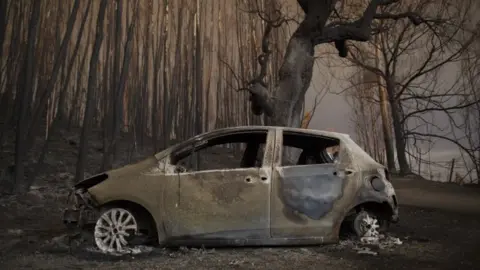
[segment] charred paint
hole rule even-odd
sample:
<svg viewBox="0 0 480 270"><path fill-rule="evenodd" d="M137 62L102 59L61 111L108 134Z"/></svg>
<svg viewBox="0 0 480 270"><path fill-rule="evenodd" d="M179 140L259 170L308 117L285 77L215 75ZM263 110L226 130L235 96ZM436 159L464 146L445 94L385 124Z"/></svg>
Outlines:
<svg viewBox="0 0 480 270"><path fill-rule="evenodd" d="M233 238L239 237L244 238L260 238L268 237L269 217L269 208L268 193L269 185L262 182L259 168L248 168L246 169L223 170L181 174L177 177L173 176L168 180L171 193L166 195L167 214L169 218L166 222L167 232L173 237L180 237L202 235L214 237ZM234 235L227 233L232 230L242 233ZM250 179L247 183L246 179Z"/></svg>
<svg viewBox="0 0 480 270"><path fill-rule="evenodd" d="M386 218L395 223L398 219L398 206L396 200L396 196L395 192L391 183L387 181L385 176L382 172L384 171L380 169L371 170L367 170L362 172L360 178L362 179L364 184L360 187L358 189L354 198L354 206L361 205L365 203L377 203L380 207L376 209L381 209L382 213L377 213L382 215ZM374 176L382 181L385 186L384 190L380 192L374 189L370 181Z"/></svg>
<svg viewBox="0 0 480 270"><path fill-rule="evenodd" d="M343 179L335 175L335 166L331 165L310 165L304 166L285 167L281 169L280 174L281 196L284 205L294 211L301 213L314 220L319 220L332 210L334 204L337 199L342 196Z"/></svg>
<svg viewBox="0 0 480 270"><path fill-rule="evenodd" d="M247 189L251 189L253 184L252 179L259 178L254 176L250 177L248 176L244 179L249 179L250 182L246 182L235 181L230 183L224 182L218 185L215 185L211 188L212 194L217 203L224 204L228 205L236 202L240 202L245 199L241 196ZM202 180L202 188L205 189L205 187Z"/></svg>

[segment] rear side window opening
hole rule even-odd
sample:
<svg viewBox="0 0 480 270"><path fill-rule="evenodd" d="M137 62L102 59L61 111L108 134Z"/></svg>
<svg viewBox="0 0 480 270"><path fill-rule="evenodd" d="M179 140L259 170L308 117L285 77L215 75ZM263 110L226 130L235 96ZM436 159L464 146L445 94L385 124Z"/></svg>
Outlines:
<svg viewBox="0 0 480 270"><path fill-rule="evenodd" d="M335 162L338 158L340 154L340 141L335 138L306 134L284 131L283 134L283 149L281 166L287 166L319 164L330 164Z"/></svg>

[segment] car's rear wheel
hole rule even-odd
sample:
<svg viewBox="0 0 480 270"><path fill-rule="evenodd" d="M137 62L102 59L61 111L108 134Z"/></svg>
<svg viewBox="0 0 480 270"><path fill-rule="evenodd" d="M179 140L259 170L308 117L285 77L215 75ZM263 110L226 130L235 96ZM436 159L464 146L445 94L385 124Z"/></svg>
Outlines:
<svg viewBox="0 0 480 270"><path fill-rule="evenodd" d="M139 231L139 227L134 212L128 209L120 207L114 207L103 210L97 220L94 229L94 237L96 245L102 252L109 253L122 253L128 250L128 246L138 233Z"/></svg>

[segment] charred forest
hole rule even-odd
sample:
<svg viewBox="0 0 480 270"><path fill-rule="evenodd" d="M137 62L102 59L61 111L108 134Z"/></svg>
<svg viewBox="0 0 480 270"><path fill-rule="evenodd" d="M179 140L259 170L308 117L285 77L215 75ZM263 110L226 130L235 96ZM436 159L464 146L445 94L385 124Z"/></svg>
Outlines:
<svg viewBox="0 0 480 270"><path fill-rule="evenodd" d="M450 125L469 133L478 127L479 121L470 115L480 115L478 91L476 85L478 78L476 26L465 8L467 4L458 5L464 9L455 11L451 1L441 1L441 12L431 14L432 1L371 0L367 1L313 0L282 1L278 0L193 1L117 0L68 0L0 0L0 186L7 192L25 193L43 172L59 140L70 146L66 151L75 156L75 175L66 180L65 185L69 186L86 177L87 167L94 167L94 173L112 169L120 157L130 157L141 148L151 155L174 143L216 128L244 125L271 125L300 127L305 111L305 97L314 76L314 65L319 54L330 54L330 58L344 61L356 73L346 80L352 83L347 95L354 100L353 110L370 115L356 120L362 145L371 155L385 163L392 171L396 170L394 158L398 160L401 174L412 172L406 158L411 155L406 145L428 138L443 139L458 142L457 138L433 132L421 132L406 123L411 119L421 120L423 113L438 111L448 112L458 111L461 119L456 116L449 117ZM433 92L434 84L420 86L419 80L433 80L435 72L443 66L453 62L461 62L464 72L458 78L454 91ZM416 39L422 35L432 41L430 49L422 53L423 64L409 74L402 71L400 58L408 54ZM385 66L380 67L364 61L359 50L370 44L378 44L378 54ZM478 137L459 145L480 172ZM92 164L88 156L93 150L101 155L101 161ZM365 70L373 74L373 83L357 76ZM448 11L464 17L443 17ZM369 130L375 130L375 136L364 139ZM457 100L449 105L441 105L454 96ZM385 87L385 94L378 93L375 87ZM438 62L440 52L450 54ZM359 86L359 80L370 87ZM388 42L396 38L394 45Z"/></svg>

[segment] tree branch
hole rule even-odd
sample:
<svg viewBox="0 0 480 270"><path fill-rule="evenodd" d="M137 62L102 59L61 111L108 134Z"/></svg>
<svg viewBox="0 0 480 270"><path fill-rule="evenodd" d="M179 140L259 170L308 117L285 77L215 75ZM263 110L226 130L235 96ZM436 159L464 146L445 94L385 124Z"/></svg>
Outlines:
<svg viewBox="0 0 480 270"><path fill-rule="evenodd" d="M367 41L371 38L373 29L372 28L372 24L373 20L396 20L408 18L414 25L419 25L423 23L428 23L429 21L422 18L419 14L410 11L397 14L387 13L377 13L377 8L380 6L386 6L400 1L398 0L371 0L364 12L361 18L353 22L334 22L327 25L325 27L318 36L313 37L313 41L315 45L326 43L335 42L337 47L344 48L344 45L340 46L338 44L347 42L345 40L350 40L363 42ZM340 57L346 57L347 53L344 51L339 50Z"/></svg>
<svg viewBox="0 0 480 270"><path fill-rule="evenodd" d="M268 84L264 81L267 74L268 65L272 51L270 48L270 38L272 30L294 19L283 17L280 9L276 9L272 12L275 14L274 18L263 11L257 10L245 11L251 13L256 13L266 24L263 34L261 44L261 53L257 58L260 68L259 74L249 81L246 86L239 89L240 90L249 91L250 95L249 99L251 103L251 109L255 115L261 115L264 113L269 117L273 117L273 110L272 99L270 96L268 89Z"/></svg>

